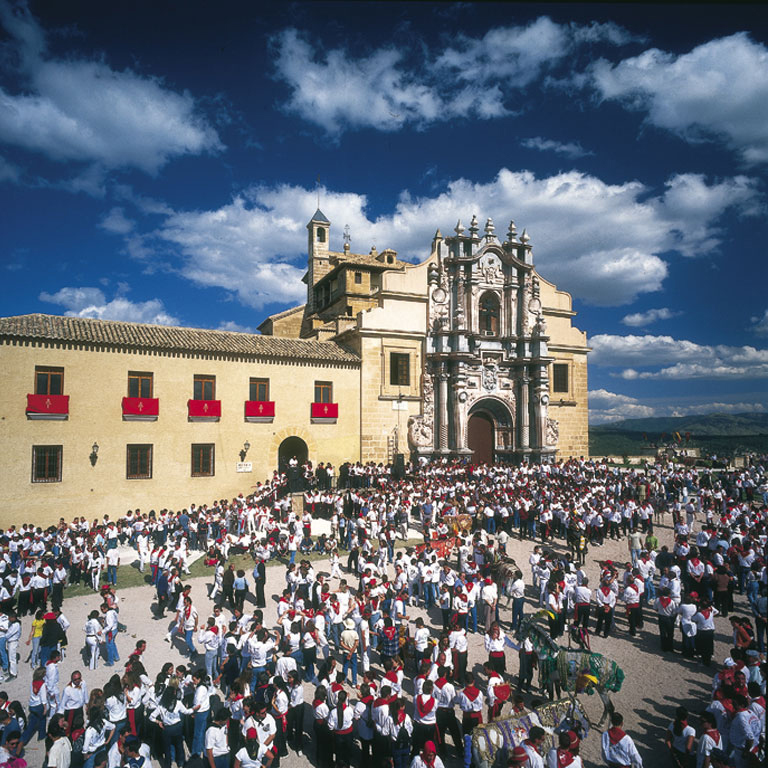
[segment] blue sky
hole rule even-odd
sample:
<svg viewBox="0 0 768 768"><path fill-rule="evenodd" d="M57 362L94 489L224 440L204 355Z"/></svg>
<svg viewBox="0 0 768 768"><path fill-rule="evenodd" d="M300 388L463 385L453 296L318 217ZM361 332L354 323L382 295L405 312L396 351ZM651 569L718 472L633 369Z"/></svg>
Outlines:
<svg viewBox="0 0 768 768"><path fill-rule="evenodd" d="M80 2L10 3L0 0L0 214L3 315L41 312L252 331L266 315L302 301L307 223L318 203L333 224L331 246L340 250L343 227L349 224L354 251L391 247L406 259L423 260L436 227L449 232L460 219L492 217L502 233L511 218L529 232L540 273L571 294L591 343L590 405L592 421L701 412L765 410L768 405L768 298L766 291L768 124L768 33L764 8L756 5L321 3L110 3Z"/></svg>

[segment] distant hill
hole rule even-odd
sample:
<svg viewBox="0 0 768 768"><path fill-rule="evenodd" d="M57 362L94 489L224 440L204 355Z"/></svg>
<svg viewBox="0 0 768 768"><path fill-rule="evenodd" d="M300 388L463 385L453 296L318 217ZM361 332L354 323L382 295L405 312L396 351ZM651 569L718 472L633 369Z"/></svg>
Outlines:
<svg viewBox="0 0 768 768"><path fill-rule="evenodd" d="M736 414L715 413L703 415L694 415L678 417L663 417L625 420L590 426L590 430L609 432L639 432L658 437L663 432L669 434L674 432L689 433L694 437L715 436L723 437L728 436L768 435L768 413L744 413Z"/></svg>
<svg viewBox="0 0 768 768"><path fill-rule="evenodd" d="M590 455L595 456L620 455L653 455L663 433L667 433L663 442L671 442L673 433L679 433L683 439L682 447L698 448L703 455L731 455L746 452L768 453L768 413L749 413L733 414L715 413L680 417L664 417L626 420L590 426Z"/></svg>

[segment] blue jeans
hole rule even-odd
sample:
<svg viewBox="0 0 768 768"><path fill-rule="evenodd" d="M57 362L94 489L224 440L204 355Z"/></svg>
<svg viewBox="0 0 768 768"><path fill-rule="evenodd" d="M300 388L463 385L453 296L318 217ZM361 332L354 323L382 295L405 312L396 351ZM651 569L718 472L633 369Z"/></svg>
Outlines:
<svg viewBox="0 0 768 768"><path fill-rule="evenodd" d="M219 649L210 650L206 649L205 654L205 667L207 676L212 679L216 676L217 666L217 660Z"/></svg>
<svg viewBox="0 0 768 768"><path fill-rule="evenodd" d="M44 740L46 733L46 718L44 713L44 709L42 705L35 706L30 706L27 726L22 736L22 740L25 744L29 742L37 730L37 741Z"/></svg>
<svg viewBox="0 0 768 768"><path fill-rule="evenodd" d="M184 635L186 646L190 657L193 657L197 655L196 648L193 641L193 634L194 630L185 630Z"/></svg>
<svg viewBox="0 0 768 768"><path fill-rule="evenodd" d="M192 754L198 755L202 755L204 750L205 734L208 722L209 711L203 712L196 712L194 716L194 730L191 750Z"/></svg>
<svg viewBox="0 0 768 768"><path fill-rule="evenodd" d="M9 659L7 649L7 640L5 636L0 639L0 664L3 670L7 672L9 665Z"/></svg>
<svg viewBox="0 0 768 768"><path fill-rule="evenodd" d="M488 534L494 534L496 530L496 526L495 517L491 516L492 517L486 517L486 530Z"/></svg>
<svg viewBox="0 0 768 768"><path fill-rule="evenodd" d="M477 606L475 603L470 610L471 619L472 625L472 630L475 634L478 632L477 617Z"/></svg>
<svg viewBox="0 0 768 768"><path fill-rule="evenodd" d="M355 653L349 658L345 659L343 669L343 673L346 678L347 671L351 665L352 677L352 682L353 686L357 686L357 664L358 666L357 654Z"/></svg>
<svg viewBox="0 0 768 768"><path fill-rule="evenodd" d="M108 632L106 642L105 642L107 658L106 664L112 666L115 662L119 661L119 657L115 640L115 636Z"/></svg>
<svg viewBox="0 0 768 768"><path fill-rule="evenodd" d="M113 565L109 565L107 568L107 582L113 585L117 585L117 566Z"/></svg>
<svg viewBox="0 0 768 768"><path fill-rule="evenodd" d="M523 618L524 608L524 597L513 598L512 603L512 630L515 631Z"/></svg>

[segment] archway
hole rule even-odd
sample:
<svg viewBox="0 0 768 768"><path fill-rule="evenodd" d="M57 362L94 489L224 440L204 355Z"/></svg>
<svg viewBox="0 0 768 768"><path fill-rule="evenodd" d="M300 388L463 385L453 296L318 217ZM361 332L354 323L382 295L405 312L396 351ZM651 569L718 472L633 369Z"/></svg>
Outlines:
<svg viewBox="0 0 768 768"><path fill-rule="evenodd" d="M308 460L308 447L304 440L296 436L290 436L282 441L278 450L278 467L281 472L285 472L289 467L289 461L295 456L299 468Z"/></svg>
<svg viewBox="0 0 768 768"><path fill-rule="evenodd" d="M479 462L507 461L511 459L514 449L514 423L510 404L498 397L488 396L476 401L470 409L467 425L467 446L473 453L473 461Z"/></svg>
<svg viewBox="0 0 768 768"><path fill-rule="evenodd" d="M493 463L494 455L495 430L493 420L486 412L477 412L470 416L468 424L468 446L472 453L472 459L474 463Z"/></svg>

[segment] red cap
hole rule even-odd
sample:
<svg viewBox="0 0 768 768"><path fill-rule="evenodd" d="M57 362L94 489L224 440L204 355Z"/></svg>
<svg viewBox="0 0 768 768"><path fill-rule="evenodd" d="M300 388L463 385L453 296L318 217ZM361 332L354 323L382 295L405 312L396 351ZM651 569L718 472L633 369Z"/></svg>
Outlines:
<svg viewBox="0 0 768 768"><path fill-rule="evenodd" d="M524 747L520 746L516 746L509 754L509 761L513 763L522 763L528 760L528 754Z"/></svg>
<svg viewBox="0 0 768 768"><path fill-rule="evenodd" d="M576 747L580 744L580 740L576 732L571 730L572 731L568 731L569 741L569 749L572 749Z"/></svg>
<svg viewBox="0 0 768 768"><path fill-rule="evenodd" d="M246 733L246 738L249 739L258 739L258 732L256 728L249 728Z"/></svg>
<svg viewBox="0 0 768 768"><path fill-rule="evenodd" d="M434 742L430 741L427 741L424 746L423 751L427 753L437 754L436 753L436 748Z"/></svg>

